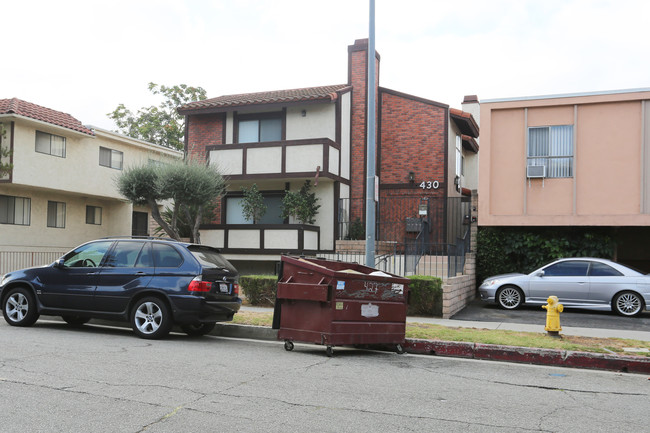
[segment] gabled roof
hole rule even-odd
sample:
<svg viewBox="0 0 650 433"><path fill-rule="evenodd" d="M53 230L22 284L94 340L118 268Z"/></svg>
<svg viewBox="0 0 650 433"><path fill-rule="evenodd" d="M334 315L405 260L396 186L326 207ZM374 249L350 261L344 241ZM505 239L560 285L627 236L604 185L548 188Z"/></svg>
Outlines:
<svg viewBox="0 0 650 433"><path fill-rule="evenodd" d="M338 97L339 92L351 87L346 84L335 85L294 89L230 95L226 95L200 101L191 102L180 107L176 110L181 114L196 114L225 111L232 107L236 107L256 105L321 101L335 101Z"/></svg>
<svg viewBox="0 0 650 433"><path fill-rule="evenodd" d="M13 114L33 119L93 136L95 135L93 131L82 125L80 121L68 114L54 110L15 98L11 99L0 99L0 115L5 114Z"/></svg>
<svg viewBox="0 0 650 433"><path fill-rule="evenodd" d="M471 114L458 109L450 108L450 116L460 130L461 134L476 138L480 137L479 136L479 127L474 118Z"/></svg>

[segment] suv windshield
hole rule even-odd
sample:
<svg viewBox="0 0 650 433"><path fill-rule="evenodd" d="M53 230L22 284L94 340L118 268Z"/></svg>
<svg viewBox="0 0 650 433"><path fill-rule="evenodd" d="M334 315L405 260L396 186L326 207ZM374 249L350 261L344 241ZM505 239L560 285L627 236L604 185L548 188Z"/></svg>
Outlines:
<svg viewBox="0 0 650 433"><path fill-rule="evenodd" d="M224 268L234 272L236 272L235 269L222 255L212 248L208 247L196 246L190 246L188 249L200 263L203 267L213 268L215 267L224 269Z"/></svg>

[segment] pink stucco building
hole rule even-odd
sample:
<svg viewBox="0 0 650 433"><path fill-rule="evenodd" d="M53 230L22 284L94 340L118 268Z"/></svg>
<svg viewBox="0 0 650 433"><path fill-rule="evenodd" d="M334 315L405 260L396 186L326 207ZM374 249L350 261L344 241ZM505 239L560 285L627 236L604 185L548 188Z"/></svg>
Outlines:
<svg viewBox="0 0 650 433"><path fill-rule="evenodd" d="M650 270L650 250L644 248L650 238L650 89L629 90L480 101L481 153L479 165L479 226L578 227L597 227L610 228L617 245L616 259Z"/></svg>

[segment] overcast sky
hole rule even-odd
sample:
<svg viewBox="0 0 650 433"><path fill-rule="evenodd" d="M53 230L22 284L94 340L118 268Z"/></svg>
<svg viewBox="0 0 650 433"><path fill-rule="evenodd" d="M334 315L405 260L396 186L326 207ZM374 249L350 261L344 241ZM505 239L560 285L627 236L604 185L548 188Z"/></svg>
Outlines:
<svg viewBox="0 0 650 433"><path fill-rule="evenodd" d="M149 82L167 85L185 84L205 88L209 96L346 83L347 79L347 48L355 39L368 38L369 0L83 0L23 0L2 3L3 64L0 70L0 98L15 97L73 115L83 123L114 130L113 122L106 115L123 102L131 111L161 102L146 89ZM650 57L647 44L650 25L650 2L645 0L376 0L376 48L381 56L380 85L459 108L464 95L475 94L484 99L650 87Z"/></svg>

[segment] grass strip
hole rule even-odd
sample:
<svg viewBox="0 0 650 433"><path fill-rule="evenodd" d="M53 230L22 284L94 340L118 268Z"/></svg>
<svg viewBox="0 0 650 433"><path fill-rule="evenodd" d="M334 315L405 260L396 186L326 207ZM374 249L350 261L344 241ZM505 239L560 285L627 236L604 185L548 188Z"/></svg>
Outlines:
<svg viewBox="0 0 650 433"><path fill-rule="evenodd" d="M450 327L441 325L420 323L406 323L406 338L447 341L467 342L524 347L600 353L610 353L632 355L650 356L649 352L626 352L625 349L650 349L650 342L636 340L612 338L600 338L564 335L560 339L550 337L545 333L522 332L503 330L495 330L472 328ZM235 315L233 323L237 324L270 327L272 323L273 314L247 311L240 311Z"/></svg>

